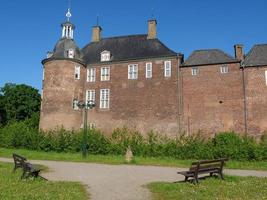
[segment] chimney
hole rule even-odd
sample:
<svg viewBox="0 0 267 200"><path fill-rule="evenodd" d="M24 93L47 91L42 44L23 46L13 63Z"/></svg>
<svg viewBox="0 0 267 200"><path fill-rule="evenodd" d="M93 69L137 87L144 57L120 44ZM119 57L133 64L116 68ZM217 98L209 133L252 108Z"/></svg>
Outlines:
<svg viewBox="0 0 267 200"><path fill-rule="evenodd" d="M235 58L238 60L243 61L244 59L243 45L241 44L236 44L235 46L234 44L235 54Z"/></svg>
<svg viewBox="0 0 267 200"><path fill-rule="evenodd" d="M148 34L147 39L156 39L157 37L157 21L154 19L150 20L148 22Z"/></svg>
<svg viewBox="0 0 267 200"><path fill-rule="evenodd" d="M101 40L101 36L102 28L99 26L93 26L92 31L92 42L99 42Z"/></svg>

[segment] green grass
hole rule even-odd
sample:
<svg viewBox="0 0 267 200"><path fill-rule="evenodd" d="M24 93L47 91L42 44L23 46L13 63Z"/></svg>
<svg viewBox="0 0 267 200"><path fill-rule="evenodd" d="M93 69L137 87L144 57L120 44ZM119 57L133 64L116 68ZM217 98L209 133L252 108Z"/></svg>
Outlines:
<svg viewBox="0 0 267 200"><path fill-rule="evenodd" d="M77 162L89 162L93 163L112 164L125 164L124 156L106 155L89 155L86 159L82 158L81 153L64 153L50 152L34 151L22 149L10 149L0 148L0 157L4 157L11 158L13 152L26 157L29 159L44 160L72 161ZM165 158L141 157L136 156L131 164L140 165L168 166L171 167L184 167L188 168L193 160L176 160L178 159L163 157ZM238 161L228 161L226 167L232 169L246 169L263 170L267 170L267 161L246 161L242 162Z"/></svg>
<svg viewBox="0 0 267 200"><path fill-rule="evenodd" d="M198 185L196 185L189 183L164 183L160 182L154 183L149 184L148 187L152 193L153 199L154 200L206 200L210 199L223 200L262 200L267 199L267 178L246 177L242 177L226 176L226 180L222 180L214 178L209 178L200 182Z"/></svg>
<svg viewBox="0 0 267 200"><path fill-rule="evenodd" d="M24 180L20 180L21 170L17 170L16 173L12 173L13 165L14 164L0 163L0 199L3 200L56 200L54 199L61 200L71 200L76 199L83 200L88 199L88 195L85 190L84 186L79 183L73 182L57 182L45 181L38 178L33 180L34 179Z"/></svg>

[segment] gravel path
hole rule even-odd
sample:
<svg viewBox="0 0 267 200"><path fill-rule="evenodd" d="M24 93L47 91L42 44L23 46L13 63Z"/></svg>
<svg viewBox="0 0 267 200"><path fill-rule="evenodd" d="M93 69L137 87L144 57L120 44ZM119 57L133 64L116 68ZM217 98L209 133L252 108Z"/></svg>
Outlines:
<svg viewBox="0 0 267 200"><path fill-rule="evenodd" d="M111 165L87 163L52 161L45 161L33 160L32 163L44 165L49 167L49 172L42 175L49 180L76 181L83 183L87 186L87 190L90 194L92 200L146 200L150 199L150 195L149 190L144 187L147 183L158 181L173 182L183 180L182 176L176 174L175 172L186 169L167 167L144 166L122 165ZM230 175L249 176L267 177L267 171L239 170L225 170L224 172ZM0 161L7 162L14 162L10 159L0 158Z"/></svg>

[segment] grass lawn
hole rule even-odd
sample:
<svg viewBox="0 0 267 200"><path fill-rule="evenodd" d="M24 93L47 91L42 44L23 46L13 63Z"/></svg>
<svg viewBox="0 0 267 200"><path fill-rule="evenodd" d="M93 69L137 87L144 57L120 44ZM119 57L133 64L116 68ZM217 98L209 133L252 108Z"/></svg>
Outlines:
<svg viewBox="0 0 267 200"><path fill-rule="evenodd" d="M82 158L81 153L63 153L51 152L33 151L22 149L10 149L0 148L0 157L5 157L10 158L12 157L12 153L16 153L25 157L29 159L44 160L72 161L77 162L86 162L112 164L125 164L124 156L104 155L90 155L85 159ZM183 167L188 168L193 160L177 160L173 158L169 158L165 157L163 158L143 157L138 157L136 156L131 164L140 165L168 166L173 167ZM237 169L248 169L263 170L267 170L267 161L257 161L253 162L245 161L247 162L232 161L228 161L226 167L226 168Z"/></svg>
<svg viewBox="0 0 267 200"><path fill-rule="evenodd" d="M226 180L222 180L215 178L210 178L203 180L197 185L189 183L161 183L163 182L153 183L149 184L148 187L152 193L153 200L203 200L211 199L222 200L261 200L267 199L267 178L246 177L242 177L226 176Z"/></svg>
<svg viewBox="0 0 267 200"><path fill-rule="evenodd" d="M45 181L38 178L34 180L33 179L25 180L20 180L20 178L22 171L17 169L16 173L12 173L13 165L14 164L0 163L0 199L3 200L56 200L54 199L61 200L71 200L75 199L84 200L88 199L88 195L85 190L85 189L80 183L72 182L57 182Z"/></svg>

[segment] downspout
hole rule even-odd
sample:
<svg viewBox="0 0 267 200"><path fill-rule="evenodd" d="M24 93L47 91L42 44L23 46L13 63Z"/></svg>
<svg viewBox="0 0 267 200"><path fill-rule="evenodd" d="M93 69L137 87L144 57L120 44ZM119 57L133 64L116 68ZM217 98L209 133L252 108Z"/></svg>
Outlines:
<svg viewBox="0 0 267 200"><path fill-rule="evenodd" d="M181 134L181 100L182 96L181 98L182 93L181 91L180 74L180 66L183 61L183 55L181 54L177 54L177 96L178 100L177 102L178 110L177 115L178 113L177 119L178 117L178 134Z"/></svg>
<svg viewBox="0 0 267 200"><path fill-rule="evenodd" d="M248 132L247 128L248 130L247 125L247 103L246 92L245 77L245 68L242 62L241 61L242 75L242 81L243 89L244 107L244 124L245 132L246 136Z"/></svg>

